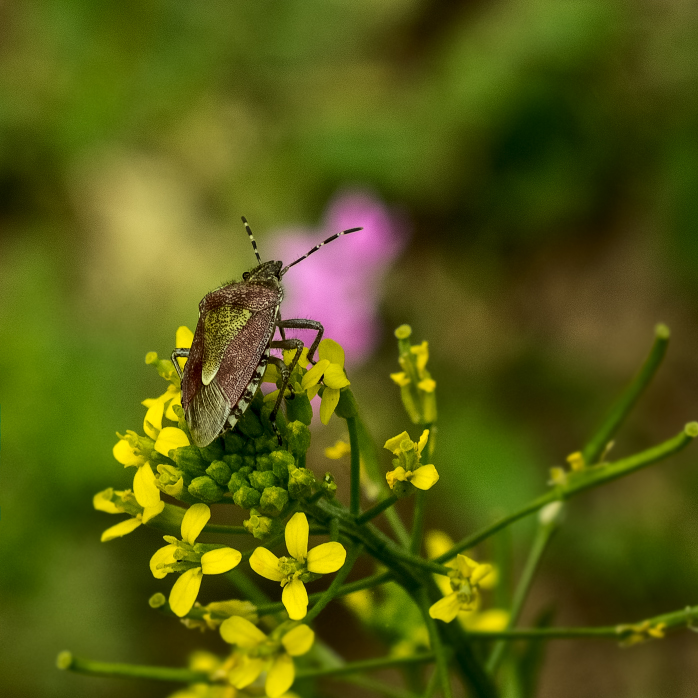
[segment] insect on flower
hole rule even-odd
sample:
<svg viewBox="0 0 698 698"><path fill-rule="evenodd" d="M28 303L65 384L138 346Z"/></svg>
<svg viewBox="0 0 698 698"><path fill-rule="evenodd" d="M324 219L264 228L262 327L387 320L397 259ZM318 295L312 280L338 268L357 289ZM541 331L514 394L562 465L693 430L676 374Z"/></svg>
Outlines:
<svg viewBox="0 0 698 698"><path fill-rule="evenodd" d="M182 405L194 444L200 447L208 446L224 429L234 427L251 402L261 382L268 361L276 366L281 377L279 394L269 418L280 445L282 440L274 421L289 383L289 378L299 359L304 346L303 340L284 337L286 329L309 329L317 332L308 352L308 360L314 364L314 355L325 331L318 321L302 319L281 320L280 310L283 294L281 279L290 268L336 238L363 229L352 228L333 235L287 266L280 261L262 262L250 227L243 216L244 224L259 265L242 275L242 279L222 286L207 294L199 304L199 316L191 348L173 350L172 359L182 381ZM269 353L271 349L297 349L290 366ZM177 361L178 357L188 359L182 372ZM281 340L273 340L277 327Z"/></svg>

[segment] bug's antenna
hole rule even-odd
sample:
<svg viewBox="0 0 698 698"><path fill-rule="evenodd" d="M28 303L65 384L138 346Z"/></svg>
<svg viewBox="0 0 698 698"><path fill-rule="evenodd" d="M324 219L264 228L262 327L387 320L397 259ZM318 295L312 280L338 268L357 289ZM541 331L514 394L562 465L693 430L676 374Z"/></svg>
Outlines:
<svg viewBox="0 0 698 698"><path fill-rule="evenodd" d="M305 259L325 245L331 242L341 236L362 230L362 227L358 227L345 230L334 235L328 238L314 247L307 253L282 269L279 276L283 276L291 267Z"/></svg>
<svg viewBox="0 0 698 698"><path fill-rule="evenodd" d="M259 254L255 239L246 218L242 215L241 219L246 229L248 235L253 247L259 265L261 265L262 261Z"/></svg>

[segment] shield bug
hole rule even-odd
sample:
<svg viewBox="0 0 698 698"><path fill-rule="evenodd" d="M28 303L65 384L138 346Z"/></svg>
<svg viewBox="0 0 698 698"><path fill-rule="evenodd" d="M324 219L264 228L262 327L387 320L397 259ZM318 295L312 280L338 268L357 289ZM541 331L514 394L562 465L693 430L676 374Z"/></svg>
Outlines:
<svg viewBox="0 0 698 698"><path fill-rule="evenodd" d="M200 447L206 447L225 429L235 425L250 404L261 382L268 361L276 365L281 376L279 395L270 415L270 420L280 445L281 437L276 427L275 420L291 374L305 345L300 339L286 339L285 329L308 329L317 332L308 352L308 359L312 364L324 330L322 324L312 320L299 319L281 320L280 307L283 298L282 277L292 267L340 236L358 231L363 228L352 228L333 235L287 266L279 261L262 262L250 227L243 216L243 221L259 265L241 275L243 280L230 282L208 293L199 304L199 316L191 348L173 350L172 360L182 380L182 405L194 444ZM271 349L297 349L290 366L269 353ZM177 361L178 356L188 359L182 372ZM278 328L281 340L273 340Z"/></svg>

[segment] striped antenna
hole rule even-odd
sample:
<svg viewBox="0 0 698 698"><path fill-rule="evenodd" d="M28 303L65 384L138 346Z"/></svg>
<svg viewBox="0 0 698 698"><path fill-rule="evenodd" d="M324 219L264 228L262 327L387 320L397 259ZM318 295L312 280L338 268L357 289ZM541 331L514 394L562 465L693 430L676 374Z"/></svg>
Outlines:
<svg viewBox="0 0 698 698"><path fill-rule="evenodd" d="M255 239L246 218L242 215L241 219L246 229L248 235L253 247L259 265L262 265L262 261L259 254Z"/></svg>
<svg viewBox="0 0 698 698"><path fill-rule="evenodd" d="M362 227L358 227L345 230L334 235L328 238L319 244L312 248L309 252L285 267L280 273L280 277L284 275L291 267L305 259L325 245L331 242L341 236L362 230Z"/></svg>

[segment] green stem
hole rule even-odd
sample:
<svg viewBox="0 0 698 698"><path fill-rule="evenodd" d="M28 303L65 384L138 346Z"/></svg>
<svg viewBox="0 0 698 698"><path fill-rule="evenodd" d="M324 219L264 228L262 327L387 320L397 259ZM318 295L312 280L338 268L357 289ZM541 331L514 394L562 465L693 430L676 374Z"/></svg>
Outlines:
<svg viewBox="0 0 698 698"><path fill-rule="evenodd" d="M360 451L357 422L357 417L353 416L346 419L347 426L349 431L351 467L350 468L350 513L355 516L358 516L360 512Z"/></svg>
<svg viewBox="0 0 698 698"><path fill-rule="evenodd" d="M567 482L552 489L513 513L500 519L458 542L451 549L434 560L437 563L447 562L462 551L473 547L503 528L556 500L563 500L585 490L624 476L664 459L686 447L698 434L698 422L691 422L676 436L657 446L614 463L602 464L567 473Z"/></svg>
<svg viewBox="0 0 698 698"><path fill-rule="evenodd" d="M453 698L453 696L447 659L444 646L438 628L434 619L430 617L429 610L430 604L427 590L423 587L418 594L420 608L429 634L430 644L436 659L437 671L439 675L443 698Z"/></svg>
<svg viewBox="0 0 698 698"><path fill-rule="evenodd" d="M61 652L58 657L57 664L60 669L73 671L79 673L104 677L149 679L172 682L193 683L210 683L209 674L180 668L137 665L118 663L101 662L74 657L70 652Z"/></svg>
<svg viewBox="0 0 698 698"><path fill-rule="evenodd" d="M371 691L381 693L391 698L419 698L416 694L406 689L398 688L368 677L359 675L355 676L338 676L336 680L353 684Z"/></svg>
<svg viewBox="0 0 698 698"><path fill-rule="evenodd" d="M334 599L338 594L344 581L351 571L356 560L363 550L364 546L360 544L352 547L344 564L338 572L327 590L323 592L317 602L308 612L304 620L306 624L311 623L330 601Z"/></svg>
<svg viewBox="0 0 698 698"><path fill-rule="evenodd" d="M409 551L413 554L420 554L424 525L424 519L426 492L421 490L416 493L415 498L412 531Z"/></svg>
<svg viewBox="0 0 698 698"><path fill-rule="evenodd" d="M507 628L511 629L515 626L519 618L541 560L547 546L558 526L558 513L549 521L541 522L536 532L535 538L514 594ZM503 658L508 644L503 641L499 641L494 646L486 664L486 671L492 675L496 672ZM558 506L553 503L553 507Z"/></svg>
<svg viewBox="0 0 698 698"><path fill-rule="evenodd" d="M435 661L435 655L431 652L399 657L392 657L364 660L345 664L340 666L303 670L299 670L296 674L296 679L302 679L341 675L374 670L416 663L427 663Z"/></svg>
<svg viewBox="0 0 698 698"><path fill-rule="evenodd" d="M658 368L666 352L670 335L669 329L664 324L658 324L655 329L655 340L650 352L639 372L623 392L612 407L605 420L586 445L582 451L584 462L588 465L594 464L603 452L613 436L632 410L642 393L650 383Z"/></svg>
<svg viewBox="0 0 698 698"><path fill-rule="evenodd" d="M439 680L439 674L438 670L435 670L430 677L424 692L422 698L431 698L436 690Z"/></svg>
<svg viewBox="0 0 698 698"><path fill-rule="evenodd" d="M390 495L390 496L382 500L356 518L356 523L359 525L366 523L379 515L387 509L393 506L399 499L394 495Z"/></svg>

